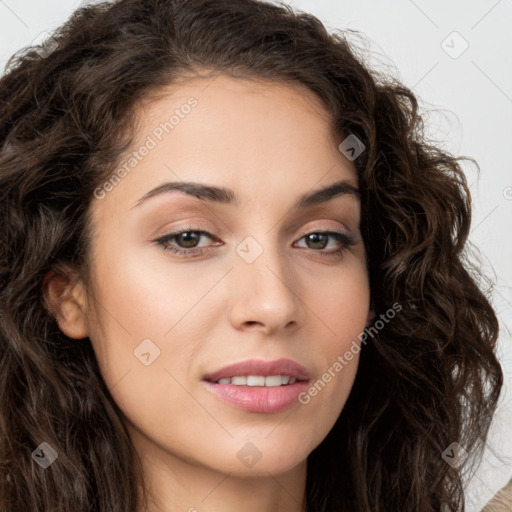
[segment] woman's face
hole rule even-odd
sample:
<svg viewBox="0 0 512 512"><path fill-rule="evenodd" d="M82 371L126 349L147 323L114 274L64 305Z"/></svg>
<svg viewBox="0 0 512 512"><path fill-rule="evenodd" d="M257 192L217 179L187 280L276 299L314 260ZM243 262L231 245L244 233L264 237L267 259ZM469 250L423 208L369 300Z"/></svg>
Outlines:
<svg viewBox="0 0 512 512"><path fill-rule="evenodd" d="M361 203L349 187L358 188L355 167L338 149L339 142L331 139L327 111L310 91L274 83L266 85L222 76L214 80L196 79L171 89L144 111L134 150L119 167L125 166L110 183L96 190L91 210L96 231L92 248L92 281L97 297L87 310L87 329L106 383L122 411L140 451L155 462L185 464L246 476L283 473L301 464L332 428L351 390L358 363L357 337L369 321L369 287L364 247L359 230ZM214 382L220 379L219 369L253 359L269 363L284 359L293 363L228 369L222 377L253 375L255 379ZM337 194L316 195L296 206L301 199L341 181ZM307 370L291 385L272 375L292 376L297 370L293 362ZM196 183L195 193L165 188L163 184ZM354 356L340 371L336 363L350 349ZM203 187L215 187L229 192L204 192Z"/></svg>

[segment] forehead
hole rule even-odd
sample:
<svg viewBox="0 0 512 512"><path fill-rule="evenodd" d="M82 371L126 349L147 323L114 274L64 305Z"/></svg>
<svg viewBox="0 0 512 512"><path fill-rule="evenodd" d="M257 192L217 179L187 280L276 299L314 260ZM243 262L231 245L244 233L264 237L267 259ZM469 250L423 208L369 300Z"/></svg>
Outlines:
<svg viewBox="0 0 512 512"><path fill-rule="evenodd" d="M338 141L331 129L331 117L320 98L304 86L219 76L212 78L197 78L161 89L140 103L137 113L137 129L135 141L124 159L125 170L121 185L109 194L109 199L123 202L122 208L126 211L149 190L165 182L189 181L239 190L239 196L248 200L260 198L269 201L270 196L290 202L307 192L343 179L357 187L357 177L354 164L343 156L338 149ZM143 158L132 156L140 148ZM125 163L134 164L131 170Z"/></svg>
<svg viewBox="0 0 512 512"><path fill-rule="evenodd" d="M175 113L172 130L167 130L166 134L172 132L176 135L178 124L188 117L197 130L199 123L210 129L210 135L232 128L252 127L253 131L262 128L275 137L279 128L289 123L294 129L282 134L296 137L299 131L308 132L316 132L320 138L329 138L330 142L338 144L339 135L332 131L333 119L323 100L304 85L297 82L272 81L260 78L238 78L223 74L213 76L182 78L173 84L153 91L142 99L137 106L139 127L137 135L141 138L163 122L169 121L171 114ZM192 99L196 104L191 110L187 106L187 102L191 103ZM294 120L303 122L297 126L292 124ZM241 136L247 132L235 132ZM213 124L212 117L216 117ZM282 123L275 123L279 119Z"/></svg>

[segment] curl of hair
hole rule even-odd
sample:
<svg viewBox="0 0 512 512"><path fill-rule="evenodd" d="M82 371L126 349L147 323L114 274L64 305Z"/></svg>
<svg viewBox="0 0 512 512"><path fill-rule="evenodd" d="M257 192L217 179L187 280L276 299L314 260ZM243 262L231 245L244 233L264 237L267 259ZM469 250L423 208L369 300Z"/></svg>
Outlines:
<svg viewBox="0 0 512 512"><path fill-rule="evenodd" d="M502 370L494 353L499 323L466 258L471 217L470 195L459 160L425 141L416 97L407 87L370 69L343 31L328 32L317 18L286 6L251 0L123 0L80 8L53 36L58 46L46 57L31 47L15 54L0 82L0 384L0 508L5 512L21 510L63 512L139 512L146 499L141 462L135 454L120 411L103 381L89 340L71 340L63 334L43 295L45 276L52 270L57 273L73 272L87 284L91 241L90 207L95 189L109 178L132 141L137 124L137 105L166 87L195 76L227 75L304 85L321 98L332 115L332 129L339 142L352 133L365 144L365 151L355 160L362 197L362 231L368 259L372 304L378 319L396 303L402 310L362 346L358 373L350 396L332 431L309 456L306 491L308 512L359 512L464 510L463 468L448 465L440 454L453 442L459 442L475 459L481 452L502 385ZM44 440L58 452L58 462L43 471L30 455Z"/></svg>

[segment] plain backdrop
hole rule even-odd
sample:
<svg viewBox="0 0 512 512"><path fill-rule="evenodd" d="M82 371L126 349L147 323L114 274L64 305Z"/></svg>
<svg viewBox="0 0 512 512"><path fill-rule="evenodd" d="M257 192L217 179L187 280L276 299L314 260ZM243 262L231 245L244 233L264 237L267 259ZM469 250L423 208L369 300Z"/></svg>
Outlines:
<svg viewBox="0 0 512 512"><path fill-rule="evenodd" d="M315 14L330 30L350 29L360 31L367 40L368 59L374 67L393 74L418 95L429 136L453 154L474 157L480 167L480 175L473 164L463 163L471 189L473 201L473 221L470 239L479 249L484 274L494 280L493 303L499 315L501 329L499 353L505 372L505 385L481 466L468 484L467 512L477 512L512 475L512 356L511 339L512 313L512 240L512 44L512 0L461 0L449 2L438 0L396 0L392 1L362 0L287 0L288 4L297 9ZM0 67L2 72L9 57L20 48L39 41L69 17L84 1L74 0L0 0Z"/></svg>

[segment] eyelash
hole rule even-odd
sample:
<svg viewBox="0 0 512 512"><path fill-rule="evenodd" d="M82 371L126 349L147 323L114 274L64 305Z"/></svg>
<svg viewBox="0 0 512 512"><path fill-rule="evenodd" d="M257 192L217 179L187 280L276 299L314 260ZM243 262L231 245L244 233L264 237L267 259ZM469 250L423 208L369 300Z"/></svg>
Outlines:
<svg viewBox="0 0 512 512"><path fill-rule="evenodd" d="M166 245L177 236L182 234L191 232L208 236L212 241L214 237L208 232L196 226L183 227L176 231L171 232L153 241L161 246L164 250L185 258L190 258L205 252L206 248L198 248L182 249ZM340 257L350 247L355 245L354 239L348 235L334 231L318 231L307 232L298 239L300 240L310 235L315 234L329 235L336 239L341 243L341 247L337 249L326 251L322 249L311 249L312 251L320 253L327 257Z"/></svg>

